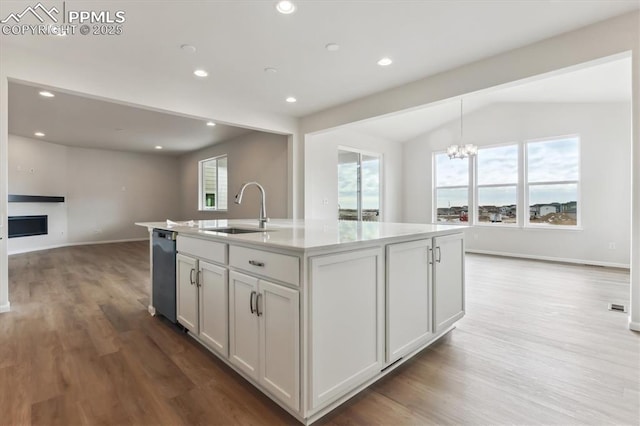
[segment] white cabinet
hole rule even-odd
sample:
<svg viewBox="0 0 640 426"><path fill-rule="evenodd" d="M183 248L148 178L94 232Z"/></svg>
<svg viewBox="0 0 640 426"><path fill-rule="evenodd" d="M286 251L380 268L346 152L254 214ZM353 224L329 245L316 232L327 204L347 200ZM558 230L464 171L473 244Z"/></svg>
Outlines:
<svg viewBox="0 0 640 426"><path fill-rule="evenodd" d="M195 275L197 271L197 260L181 254L177 254L177 267L176 271L177 277L177 319L179 323L193 333L198 335L198 290L195 281Z"/></svg>
<svg viewBox="0 0 640 426"><path fill-rule="evenodd" d="M228 288L227 269L219 266L178 253L177 258L177 316L178 322L198 337L208 346L224 356L228 356Z"/></svg>
<svg viewBox="0 0 640 426"><path fill-rule="evenodd" d="M228 273L227 269L203 261L199 261L199 276L198 280L199 294L199 337L211 348L226 356L228 355Z"/></svg>
<svg viewBox="0 0 640 426"><path fill-rule="evenodd" d="M454 324L458 320L464 316L464 243L463 234L461 233L433 238L433 265L434 269L433 278L434 315L435 331L439 332Z"/></svg>
<svg viewBox="0 0 640 426"><path fill-rule="evenodd" d="M231 271L230 278L229 305L230 309L229 325L230 331L230 361L254 380L258 381L259 355L259 320L255 307L258 289L258 279Z"/></svg>
<svg viewBox="0 0 640 426"><path fill-rule="evenodd" d="M177 319L194 336L228 364L303 422L310 423L342 402L353 391L380 378L391 368L402 363L440 336L464 315L464 242L462 233L434 236L443 232L438 230L381 241L364 241L363 245L335 246L308 249L281 248L243 241L199 238L181 235L177 239Z"/></svg>
<svg viewBox="0 0 640 426"><path fill-rule="evenodd" d="M308 337L310 354L310 364L309 405L314 411L328 404L379 373L383 363L384 329L384 275L383 252L381 247L321 256L311 257L309 261L310 269L309 298L312 302Z"/></svg>
<svg viewBox="0 0 640 426"><path fill-rule="evenodd" d="M432 315L433 311L432 306L432 239L421 240L387 245L386 251L387 256L386 285L386 363L392 363L428 342L433 336Z"/></svg>
<svg viewBox="0 0 640 426"><path fill-rule="evenodd" d="M229 302L230 362L291 408L297 411L299 407L300 382L299 345L299 291L240 273L232 271L230 275L230 285Z"/></svg>

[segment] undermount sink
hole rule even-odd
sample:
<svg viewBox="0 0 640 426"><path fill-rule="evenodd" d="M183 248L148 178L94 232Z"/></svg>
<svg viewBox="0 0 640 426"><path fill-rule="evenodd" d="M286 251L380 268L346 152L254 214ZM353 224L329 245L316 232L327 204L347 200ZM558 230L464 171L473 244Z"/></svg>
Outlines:
<svg viewBox="0 0 640 426"><path fill-rule="evenodd" d="M203 230L229 234L236 234L253 233L257 233L267 231L263 229L254 229L232 228L204 228L206 229L201 229Z"/></svg>

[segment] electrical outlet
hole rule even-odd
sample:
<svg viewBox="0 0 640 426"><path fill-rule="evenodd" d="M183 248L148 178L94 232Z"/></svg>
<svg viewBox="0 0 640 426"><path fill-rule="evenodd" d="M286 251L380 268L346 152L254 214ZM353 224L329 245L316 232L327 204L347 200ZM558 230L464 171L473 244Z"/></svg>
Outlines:
<svg viewBox="0 0 640 426"><path fill-rule="evenodd" d="M615 250L616 248L616 243L614 242L609 242L608 247L611 250Z"/></svg>
<svg viewBox="0 0 640 426"><path fill-rule="evenodd" d="M329 201L328 202L328 198L323 198L322 203L323 201L323 205L328 205Z"/></svg>

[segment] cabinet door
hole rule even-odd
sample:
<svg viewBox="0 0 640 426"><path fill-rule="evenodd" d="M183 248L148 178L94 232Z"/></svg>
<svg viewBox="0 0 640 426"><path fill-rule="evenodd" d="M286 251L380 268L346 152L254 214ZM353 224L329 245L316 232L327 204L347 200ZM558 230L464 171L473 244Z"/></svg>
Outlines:
<svg viewBox="0 0 640 426"><path fill-rule="evenodd" d="M259 284L258 315L260 319L260 380L261 384L290 407L297 411L299 406L299 294L297 290L290 289L283 286L260 280Z"/></svg>
<svg viewBox="0 0 640 426"><path fill-rule="evenodd" d="M180 324L192 332L198 335L198 289L195 282L197 270L197 260L177 253L176 259L177 289L177 319Z"/></svg>
<svg viewBox="0 0 640 426"><path fill-rule="evenodd" d="M380 372L384 356L384 269L382 249L375 248L310 258L310 325L311 329L309 347L312 351L311 356L310 407L314 410L326 405L366 381Z"/></svg>
<svg viewBox="0 0 640 426"><path fill-rule="evenodd" d="M257 297L258 285L258 279L232 271L229 278L229 305L230 361L251 377L258 381L259 355L259 317L250 311L255 310L255 301Z"/></svg>
<svg viewBox="0 0 640 426"><path fill-rule="evenodd" d="M199 261L199 318L200 338L210 347L226 357L228 354L228 282L227 269L205 262Z"/></svg>
<svg viewBox="0 0 640 426"><path fill-rule="evenodd" d="M435 328L438 333L448 327L464 316L464 241L462 233L434 238L434 272L433 276L434 310Z"/></svg>
<svg viewBox="0 0 640 426"><path fill-rule="evenodd" d="M386 313L387 317L386 350L386 359L387 363L393 362L425 343L432 337L431 257L431 239L394 244L387 246Z"/></svg>

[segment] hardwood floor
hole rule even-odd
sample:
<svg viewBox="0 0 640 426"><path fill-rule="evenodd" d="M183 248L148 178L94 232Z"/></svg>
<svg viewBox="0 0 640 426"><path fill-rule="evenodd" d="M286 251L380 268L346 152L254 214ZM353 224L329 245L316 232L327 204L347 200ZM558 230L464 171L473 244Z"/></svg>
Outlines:
<svg viewBox="0 0 640 426"><path fill-rule="evenodd" d="M629 271L472 255L467 256L467 314L456 330L318 422L322 425L479 424L638 424L640 417L640 335L627 330L627 315L606 310L609 302L628 304ZM212 424L297 424L296 420L178 329L162 319L147 315L148 245L144 242L63 248L9 257L11 313L0 314L0 425L150 424Z"/></svg>

